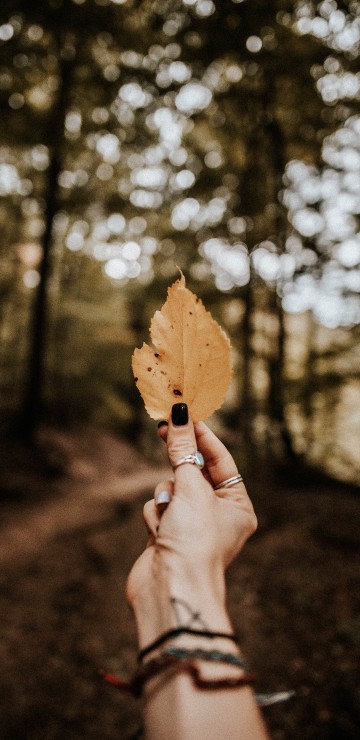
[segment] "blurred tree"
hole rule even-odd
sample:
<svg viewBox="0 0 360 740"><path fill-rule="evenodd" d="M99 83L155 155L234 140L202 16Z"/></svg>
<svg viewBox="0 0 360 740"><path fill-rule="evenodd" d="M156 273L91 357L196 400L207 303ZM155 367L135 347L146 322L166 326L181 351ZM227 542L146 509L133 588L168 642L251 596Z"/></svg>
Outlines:
<svg viewBox="0 0 360 740"><path fill-rule="evenodd" d="M233 339L237 373L223 419L243 432L243 439L293 458L307 450L298 428L304 415L312 422L315 413L317 366L311 348L311 375L303 362L295 384L291 378L289 346L296 354L301 335L289 336L290 318L307 309L324 325L356 325L359 316L357 231L358 187L356 183L358 12L355 3L317 2L178 0L168 2L96 0L3 1L0 31L0 109L3 123L0 171L0 220L5 233L0 258L4 268L3 293L4 297L2 363L3 398L13 389L16 402L26 380L21 426L29 437L43 406L107 420L139 435L145 419L129 371L132 347L146 336L150 316L165 297L166 287L176 276L176 264L185 271L189 284L226 325ZM332 310L330 294L337 274L337 309Z"/></svg>
<svg viewBox="0 0 360 740"><path fill-rule="evenodd" d="M51 275L51 249L53 224L54 218L59 209L58 192L58 179L62 168L61 155L63 144L63 136L67 106L76 60L76 51L68 54L66 48L66 42L62 41L62 34L58 32L58 41L60 45L58 54L59 62L59 81L56 100L52 108L52 115L49 121L49 127L45 141L49 152L49 166L47 172L46 198L44 210L44 218L45 226L42 241L42 257L39 268L39 284L34 302L33 315L31 327L31 338L28 369L25 378L25 392L19 419L19 430L24 439L32 440L34 431L41 414L42 398L45 371L44 362L46 343L47 317L47 294L49 287L48 283Z"/></svg>

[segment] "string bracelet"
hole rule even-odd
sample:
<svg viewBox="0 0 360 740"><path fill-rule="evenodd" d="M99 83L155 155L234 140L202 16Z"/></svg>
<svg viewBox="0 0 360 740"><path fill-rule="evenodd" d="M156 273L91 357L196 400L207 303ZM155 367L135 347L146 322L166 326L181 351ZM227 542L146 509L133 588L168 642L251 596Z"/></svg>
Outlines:
<svg viewBox="0 0 360 740"><path fill-rule="evenodd" d="M206 681L197 675L192 675L194 683L202 688L223 688L225 680L227 688L230 684L227 682L232 681L231 686L251 684L254 680L254 676L248 673L247 665L243 659L239 656L227 653L222 653L216 650L211 651L207 651L200 649L190 649L170 647L164 650L158 658L146 663L139 678L142 682L140 689L140 693L136 693L139 689L136 683L134 691L134 678L129 682L125 682L112 675L102 671L100 673L105 681L114 686L119 690L129 693L135 696L140 696L144 683L150 678L168 667L172 668L172 675L176 674L176 665L175 660L179 661L178 671L183 670L189 670L190 674L194 672L188 668L190 658L195 659L199 659L227 663L241 668L246 671L246 675L241 676L241 684L237 678L235 685L232 679L222 679L221 686L218 681L214 687L214 681ZM296 692L292 690L276 692L256 694L255 697L258 706L264 707L287 701L297 695ZM144 668L149 666L149 663L153 664L149 673L148 678L145 677ZM165 659L174 658L174 664ZM161 660L161 666L159 662L159 657Z"/></svg>
<svg viewBox="0 0 360 740"><path fill-rule="evenodd" d="M195 685L199 688L208 690L212 689L235 688L252 684L255 679L255 675L248 673L244 673L238 677L228 677L212 679L207 679L203 678L199 669L190 659L182 659L177 656L163 654L148 661L137 669L136 673L129 682L125 682L112 675L102 671L100 672L104 680L120 690L131 694L135 697L141 697L143 688L147 681L169 668L171 669L171 675L185 672L189 673Z"/></svg>
<svg viewBox="0 0 360 740"><path fill-rule="evenodd" d="M176 658L179 660L187 660L192 659L209 661L214 662L220 662L241 668L248 673L249 669L245 661L241 656L230 653L225 653L218 650L205 650L200 648L190 649L179 647L169 647L162 652L160 656L171 656Z"/></svg>
<svg viewBox="0 0 360 740"><path fill-rule="evenodd" d="M198 636L212 639L217 638L221 638L230 640L239 645L239 639L235 634L209 631L205 630L197 630L186 627L178 627L165 632L150 644L141 650L138 655L138 662L140 663L143 661L144 657L162 645L170 639L178 637L179 635L186 634Z"/></svg>

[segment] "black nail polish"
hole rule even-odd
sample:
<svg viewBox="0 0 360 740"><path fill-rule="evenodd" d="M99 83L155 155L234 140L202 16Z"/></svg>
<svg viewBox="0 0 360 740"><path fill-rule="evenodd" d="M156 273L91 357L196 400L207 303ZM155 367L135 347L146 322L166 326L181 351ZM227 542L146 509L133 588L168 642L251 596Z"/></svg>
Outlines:
<svg viewBox="0 0 360 740"><path fill-rule="evenodd" d="M182 425L186 425L188 422L188 409L187 404L183 403L178 403L173 405L172 410L172 420L173 424L178 426Z"/></svg>
<svg viewBox="0 0 360 740"><path fill-rule="evenodd" d="M159 428L163 426L168 426L168 422L164 420L159 422L158 421L157 427Z"/></svg>

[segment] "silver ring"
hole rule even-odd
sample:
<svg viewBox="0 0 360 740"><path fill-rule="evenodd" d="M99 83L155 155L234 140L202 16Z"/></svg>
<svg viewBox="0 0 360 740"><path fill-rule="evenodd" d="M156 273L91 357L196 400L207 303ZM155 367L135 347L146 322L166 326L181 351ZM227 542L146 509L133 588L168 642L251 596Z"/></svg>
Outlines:
<svg viewBox="0 0 360 740"><path fill-rule="evenodd" d="M221 488L226 488L231 487L242 481L243 481L243 476L242 478L241 474L237 474L237 475L227 479L221 482L214 487L214 490L217 490Z"/></svg>
<svg viewBox="0 0 360 740"><path fill-rule="evenodd" d="M173 468L174 470L178 467L183 464L188 463L194 464L201 469L205 466L203 455L199 451L195 451L195 453L187 455L187 456L180 459L174 463Z"/></svg>

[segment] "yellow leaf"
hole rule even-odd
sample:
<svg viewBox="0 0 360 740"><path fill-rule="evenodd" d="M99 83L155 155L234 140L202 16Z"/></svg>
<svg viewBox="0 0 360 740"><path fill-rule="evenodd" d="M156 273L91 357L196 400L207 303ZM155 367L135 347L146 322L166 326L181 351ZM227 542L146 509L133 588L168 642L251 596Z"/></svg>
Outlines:
<svg viewBox="0 0 360 740"><path fill-rule="evenodd" d="M192 418L195 422L206 419L222 405L232 376L232 365L230 341L219 325L205 308L200 299L185 287L185 279L183 275L168 290L168 297L161 310L156 312L151 322L150 335L155 349L144 343L141 349L135 349L132 360L132 367L136 383L144 401L147 412L154 420L165 420L169 417L173 403L182 402L187 403Z"/></svg>

